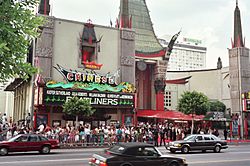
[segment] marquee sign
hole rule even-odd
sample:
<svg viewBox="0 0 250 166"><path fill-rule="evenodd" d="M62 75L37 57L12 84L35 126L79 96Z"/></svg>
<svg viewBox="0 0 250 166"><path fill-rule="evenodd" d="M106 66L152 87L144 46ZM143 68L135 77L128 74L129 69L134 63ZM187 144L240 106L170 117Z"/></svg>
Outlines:
<svg viewBox="0 0 250 166"><path fill-rule="evenodd" d="M74 82L91 83L103 84L114 85L112 86L118 85L119 71L112 75L113 74L108 73L105 75L101 75L93 71L87 72L89 71L81 72L74 70L68 70L57 64L56 68L55 66L54 68L59 71L68 82Z"/></svg>
<svg viewBox="0 0 250 166"><path fill-rule="evenodd" d="M65 89L67 90L51 89L44 88L43 97L43 104L46 105L55 105L59 106L63 105L66 101L75 96L86 99L90 100L91 105L95 107L101 106L102 108L105 107L116 107L118 106L124 108L133 108L134 106L134 96L133 94L121 93L114 93L98 92L84 91Z"/></svg>

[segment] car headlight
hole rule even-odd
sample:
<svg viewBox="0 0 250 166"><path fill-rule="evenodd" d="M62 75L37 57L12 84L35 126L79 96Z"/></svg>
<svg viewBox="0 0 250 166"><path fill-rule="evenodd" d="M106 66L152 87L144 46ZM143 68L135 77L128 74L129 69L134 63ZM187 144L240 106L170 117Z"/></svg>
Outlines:
<svg viewBox="0 0 250 166"><path fill-rule="evenodd" d="M174 144L175 147L181 147L181 144Z"/></svg>

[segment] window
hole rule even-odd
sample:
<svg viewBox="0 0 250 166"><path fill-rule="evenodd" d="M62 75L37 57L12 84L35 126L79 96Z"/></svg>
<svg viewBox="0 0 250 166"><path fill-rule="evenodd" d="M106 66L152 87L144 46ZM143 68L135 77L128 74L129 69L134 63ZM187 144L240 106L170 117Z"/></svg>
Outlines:
<svg viewBox="0 0 250 166"><path fill-rule="evenodd" d="M18 142L27 142L28 140L28 136L21 136L15 140Z"/></svg>
<svg viewBox="0 0 250 166"><path fill-rule="evenodd" d="M117 153L121 153L120 154L124 152L125 150L125 148L121 146L117 145L114 146L108 149L109 151Z"/></svg>
<svg viewBox="0 0 250 166"><path fill-rule="evenodd" d="M171 91L165 91L164 98L164 106L166 109L167 106L171 106Z"/></svg>
<svg viewBox="0 0 250 166"><path fill-rule="evenodd" d="M158 152L156 151L154 147L139 147L137 153L138 156L153 156L151 157L155 156L158 156Z"/></svg>
<svg viewBox="0 0 250 166"><path fill-rule="evenodd" d="M198 136L197 135L196 140L201 141L202 140L202 136Z"/></svg>
<svg viewBox="0 0 250 166"><path fill-rule="evenodd" d="M204 140L210 140L210 137L206 136L204 136Z"/></svg>
<svg viewBox="0 0 250 166"><path fill-rule="evenodd" d="M29 142L38 142L39 140L37 135L33 135L29 136Z"/></svg>
<svg viewBox="0 0 250 166"><path fill-rule="evenodd" d="M43 141L48 141L48 139L46 137L40 136L40 140Z"/></svg>

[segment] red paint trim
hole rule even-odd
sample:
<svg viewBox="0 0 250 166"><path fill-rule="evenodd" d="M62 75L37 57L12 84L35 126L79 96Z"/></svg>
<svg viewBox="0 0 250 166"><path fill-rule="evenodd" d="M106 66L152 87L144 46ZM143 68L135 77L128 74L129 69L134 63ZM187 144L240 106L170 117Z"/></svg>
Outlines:
<svg viewBox="0 0 250 166"><path fill-rule="evenodd" d="M36 111L34 111L34 116L33 114L34 118L33 116L34 120L33 124L34 122L33 127L35 130L37 128L36 124L37 122L37 118Z"/></svg>
<svg viewBox="0 0 250 166"><path fill-rule="evenodd" d="M230 123L230 138L232 138L232 120Z"/></svg>
<svg viewBox="0 0 250 166"><path fill-rule="evenodd" d="M84 61L86 62L81 62L84 64L86 68L96 70L100 70L103 65L104 64L98 64L93 61L92 62L88 62Z"/></svg>
<svg viewBox="0 0 250 166"><path fill-rule="evenodd" d="M190 76L182 78L178 79L170 80L165 80L165 83L172 84L184 84L188 83L188 80L192 77Z"/></svg>
<svg viewBox="0 0 250 166"><path fill-rule="evenodd" d="M50 122L52 121L50 121L51 119L51 115L50 110L48 114L47 112L48 116L48 120L47 125L51 127L52 126ZM51 107L50 108L51 110Z"/></svg>
<svg viewBox="0 0 250 166"><path fill-rule="evenodd" d="M188 83L188 81L182 80L166 80L165 83L170 84L184 84Z"/></svg>
<svg viewBox="0 0 250 166"><path fill-rule="evenodd" d="M243 99L244 105L243 111L247 111L247 99Z"/></svg>
<svg viewBox="0 0 250 166"><path fill-rule="evenodd" d="M166 52L166 50L164 49L156 52L150 53L148 53L136 51L135 55L138 57L150 58L161 57L165 56Z"/></svg>

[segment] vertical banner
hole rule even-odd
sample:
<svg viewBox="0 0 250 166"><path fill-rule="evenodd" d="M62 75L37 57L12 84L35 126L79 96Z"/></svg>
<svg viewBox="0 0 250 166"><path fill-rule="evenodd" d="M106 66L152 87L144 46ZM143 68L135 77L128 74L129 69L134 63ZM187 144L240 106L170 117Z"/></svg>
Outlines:
<svg viewBox="0 0 250 166"><path fill-rule="evenodd" d="M239 123L238 119L234 118L232 121L232 135L234 136L238 136L239 133L238 132Z"/></svg>

